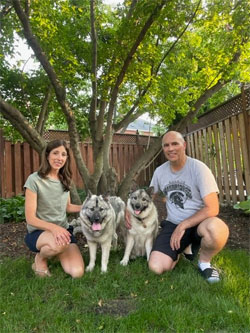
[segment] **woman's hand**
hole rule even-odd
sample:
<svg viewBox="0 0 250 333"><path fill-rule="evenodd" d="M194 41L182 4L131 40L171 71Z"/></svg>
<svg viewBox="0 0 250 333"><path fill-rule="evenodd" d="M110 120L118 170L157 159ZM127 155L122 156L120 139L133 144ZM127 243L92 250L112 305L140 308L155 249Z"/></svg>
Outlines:
<svg viewBox="0 0 250 333"><path fill-rule="evenodd" d="M52 233L55 239L56 244L60 246L64 246L65 245L70 244L71 240L71 235L69 231L62 227L54 224L52 229L51 230Z"/></svg>

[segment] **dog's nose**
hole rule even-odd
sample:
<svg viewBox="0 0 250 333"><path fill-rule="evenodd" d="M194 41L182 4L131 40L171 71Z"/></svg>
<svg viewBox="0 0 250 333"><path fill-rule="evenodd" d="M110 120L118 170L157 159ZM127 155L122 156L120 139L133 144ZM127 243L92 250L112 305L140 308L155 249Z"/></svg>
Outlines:
<svg viewBox="0 0 250 333"><path fill-rule="evenodd" d="M142 207L138 204L136 204L135 207L136 209L140 209Z"/></svg>
<svg viewBox="0 0 250 333"><path fill-rule="evenodd" d="M99 222L101 218L100 214L96 213L95 214L94 213L90 219L91 222Z"/></svg>

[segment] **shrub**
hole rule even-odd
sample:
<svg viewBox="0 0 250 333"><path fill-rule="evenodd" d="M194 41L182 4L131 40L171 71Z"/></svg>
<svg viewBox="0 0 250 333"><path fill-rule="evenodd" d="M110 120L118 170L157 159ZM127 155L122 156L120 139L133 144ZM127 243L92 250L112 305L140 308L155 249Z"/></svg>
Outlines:
<svg viewBox="0 0 250 333"><path fill-rule="evenodd" d="M248 215L250 215L250 196L248 196L247 200L241 202L234 205L233 207L234 209L238 209L243 210L244 213Z"/></svg>
<svg viewBox="0 0 250 333"><path fill-rule="evenodd" d="M15 222L20 222L25 221L25 215L24 206L25 200L24 196L19 196L8 198L9 199L0 198L0 223Z"/></svg>

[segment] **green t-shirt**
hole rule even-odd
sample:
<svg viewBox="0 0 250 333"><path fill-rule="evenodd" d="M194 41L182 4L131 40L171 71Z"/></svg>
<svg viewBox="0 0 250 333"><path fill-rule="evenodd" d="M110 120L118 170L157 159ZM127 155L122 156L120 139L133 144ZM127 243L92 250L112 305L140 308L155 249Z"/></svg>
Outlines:
<svg viewBox="0 0 250 333"><path fill-rule="evenodd" d="M67 229L69 225L67 220L66 209L69 196L69 191L64 191L62 183L58 180L48 178L44 179L39 176L37 171L29 176L24 185L24 187L29 189L33 192L37 194L37 207L36 216L44 221L53 223L61 226ZM28 224L27 225L28 233L38 229Z"/></svg>

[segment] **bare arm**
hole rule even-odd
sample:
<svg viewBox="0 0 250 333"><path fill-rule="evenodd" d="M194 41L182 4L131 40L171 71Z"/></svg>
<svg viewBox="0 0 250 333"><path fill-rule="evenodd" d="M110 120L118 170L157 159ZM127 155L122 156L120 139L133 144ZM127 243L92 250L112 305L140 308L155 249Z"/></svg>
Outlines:
<svg viewBox="0 0 250 333"><path fill-rule="evenodd" d="M170 245L172 249L179 249L180 247L180 241L186 229L196 226L207 218L216 216L219 212L219 204L218 200L217 193L214 192L209 194L203 198L204 206L203 208L196 213L190 217L182 221L176 228L172 236L170 241Z"/></svg>
<svg viewBox="0 0 250 333"><path fill-rule="evenodd" d="M33 192L29 189L26 189L25 194L25 214L27 223L38 229L51 232L54 236L57 244L60 245L67 243L70 243L70 233L64 228L53 223L48 222L38 218L36 215L37 207L37 194Z"/></svg>
<svg viewBox="0 0 250 333"><path fill-rule="evenodd" d="M69 213L75 213L80 212L80 211L82 207L82 205L76 205L71 203L70 195L69 197L66 210Z"/></svg>

